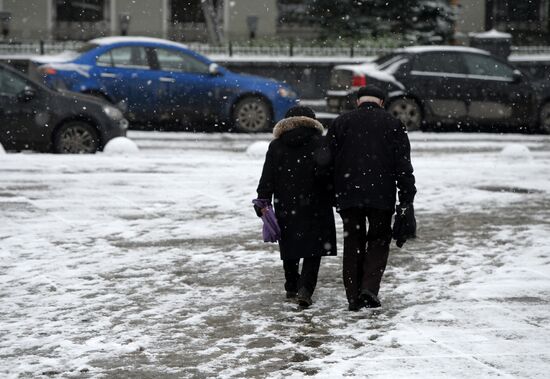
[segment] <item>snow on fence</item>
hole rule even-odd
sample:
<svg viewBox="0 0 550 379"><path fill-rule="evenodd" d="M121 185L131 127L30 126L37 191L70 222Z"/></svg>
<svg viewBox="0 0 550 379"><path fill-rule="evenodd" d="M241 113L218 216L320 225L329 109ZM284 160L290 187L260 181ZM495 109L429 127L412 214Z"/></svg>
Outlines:
<svg viewBox="0 0 550 379"><path fill-rule="evenodd" d="M292 45L293 44L274 46L257 46L233 44L227 44L223 46L213 46L205 44L195 43L188 43L187 46L191 49L205 55L250 56L291 56L314 57L355 57L374 56L384 54L391 51L395 47L367 46L350 46L319 47ZM0 44L0 55L31 54L53 54L68 50L73 50L77 49L85 43L78 41L33 41L31 42L18 42L6 44ZM511 50L513 54L550 54L550 46L512 46Z"/></svg>
<svg viewBox="0 0 550 379"><path fill-rule="evenodd" d="M0 44L0 55L10 55L19 54L23 55L30 54L53 54L62 52L68 50L74 50L83 45L83 42L77 41L35 41L31 42L18 42L6 44Z"/></svg>
<svg viewBox="0 0 550 379"><path fill-rule="evenodd" d="M521 55L527 55L546 54L550 54L550 46L512 46L511 49L512 54Z"/></svg>

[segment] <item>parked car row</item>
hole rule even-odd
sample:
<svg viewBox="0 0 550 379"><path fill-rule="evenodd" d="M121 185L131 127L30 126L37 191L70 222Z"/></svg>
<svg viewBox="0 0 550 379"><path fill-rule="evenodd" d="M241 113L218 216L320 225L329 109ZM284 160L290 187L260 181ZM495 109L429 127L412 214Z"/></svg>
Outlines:
<svg viewBox="0 0 550 379"><path fill-rule="evenodd" d="M547 80L537 80L519 70L507 62L482 50L466 47L440 46L418 46L399 49L372 62L358 65L343 65L335 66L331 75L330 89L327 93L327 104L329 111L339 113L354 107L355 98L354 94L359 87L368 84L378 85L387 91L386 107L396 117L402 120L409 130L414 130L432 126L478 125L482 127L489 125L507 126L516 131L537 131L550 132L550 92Z"/></svg>
<svg viewBox="0 0 550 379"><path fill-rule="evenodd" d="M110 138L125 135L128 125L155 128L173 124L182 129L199 124L215 125L220 130L247 132L267 131L298 101L296 93L286 84L270 79L233 73L178 43L153 38L131 37L107 37L92 40L77 51L34 58L29 68L30 78L4 65L0 65L0 141L7 150L29 149L73 153L90 153L101 149ZM337 65L332 71L327 99L327 110L338 114L355 107L355 91L366 84L375 84L387 90L386 106L392 114L402 120L410 131L431 126L464 125L506 125L517 131L537 131L550 132L550 87L548 77L533 75L533 67L524 64L529 70L524 73L509 63L482 50L465 47L439 46L418 46L396 50L371 62L357 65Z"/></svg>

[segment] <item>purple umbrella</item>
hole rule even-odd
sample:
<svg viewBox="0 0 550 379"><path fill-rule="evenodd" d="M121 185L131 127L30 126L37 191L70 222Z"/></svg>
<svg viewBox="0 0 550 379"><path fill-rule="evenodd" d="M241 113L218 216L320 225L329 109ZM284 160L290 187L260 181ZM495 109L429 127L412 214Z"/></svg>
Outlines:
<svg viewBox="0 0 550 379"><path fill-rule="evenodd" d="M263 228L262 230L264 242L276 242L280 240L281 235L281 231L276 218L271 204L269 200L261 199L255 199L252 201L254 205L262 210L262 214L261 218L263 222Z"/></svg>

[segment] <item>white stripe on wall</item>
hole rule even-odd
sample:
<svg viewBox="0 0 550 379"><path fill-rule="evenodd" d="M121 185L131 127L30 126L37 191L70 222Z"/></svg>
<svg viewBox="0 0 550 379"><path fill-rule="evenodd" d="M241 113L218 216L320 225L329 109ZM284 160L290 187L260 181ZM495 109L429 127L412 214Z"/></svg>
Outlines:
<svg viewBox="0 0 550 379"><path fill-rule="evenodd" d="M168 36L168 24L170 16L169 11L169 0L162 0L162 37L166 39Z"/></svg>
<svg viewBox="0 0 550 379"><path fill-rule="evenodd" d="M54 0L48 0L47 5L47 11L46 18L48 37L51 41L53 39L54 27L54 14L55 14L54 10L55 4Z"/></svg>
<svg viewBox="0 0 550 379"><path fill-rule="evenodd" d="M117 35L117 21L118 17L116 11L116 0L110 0L110 34L113 35Z"/></svg>

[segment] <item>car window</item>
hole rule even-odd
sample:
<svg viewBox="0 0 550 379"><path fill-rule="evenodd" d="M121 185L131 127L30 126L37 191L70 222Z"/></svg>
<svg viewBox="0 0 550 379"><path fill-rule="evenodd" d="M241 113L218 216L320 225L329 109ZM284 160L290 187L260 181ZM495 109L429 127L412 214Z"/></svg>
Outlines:
<svg viewBox="0 0 550 379"><path fill-rule="evenodd" d="M376 65L381 65L388 61L393 59L398 54L394 53L390 53L382 56L374 60L374 63L378 64Z"/></svg>
<svg viewBox="0 0 550 379"><path fill-rule="evenodd" d="M6 70L0 69L0 95L3 96L14 97L20 94L24 90L27 85L26 81L14 74Z"/></svg>
<svg viewBox="0 0 550 379"><path fill-rule="evenodd" d="M208 73L209 69L208 65L189 55L178 51L166 49L155 49L159 66L160 69L164 71L179 72L202 73Z"/></svg>
<svg viewBox="0 0 550 379"><path fill-rule="evenodd" d="M128 68L149 69L149 66L147 58L146 49L140 46L127 46L125 47L115 48L103 54L97 58L97 64L103 66L111 66L123 68Z"/></svg>
<svg viewBox="0 0 550 379"><path fill-rule="evenodd" d="M513 78L513 69L509 66L489 56L482 55L476 54L465 54L465 62L468 69L470 75L474 75L496 77L511 79Z"/></svg>
<svg viewBox="0 0 550 379"><path fill-rule="evenodd" d="M102 66L113 66L111 50L101 55L97 58L97 65Z"/></svg>
<svg viewBox="0 0 550 379"><path fill-rule="evenodd" d="M385 71L390 74L395 74L402 70L402 67L408 63L410 61L406 58L401 58L401 59L391 63L391 64L385 67L384 71Z"/></svg>
<svg viewBox="0 0 550 379"><path fill-rule="evenodd" d="M425 72L444 73L465 74L467 73L464 67L460 54L452 52L431 52L417 55L414 61L413 67L413 71Z"/></svg>

